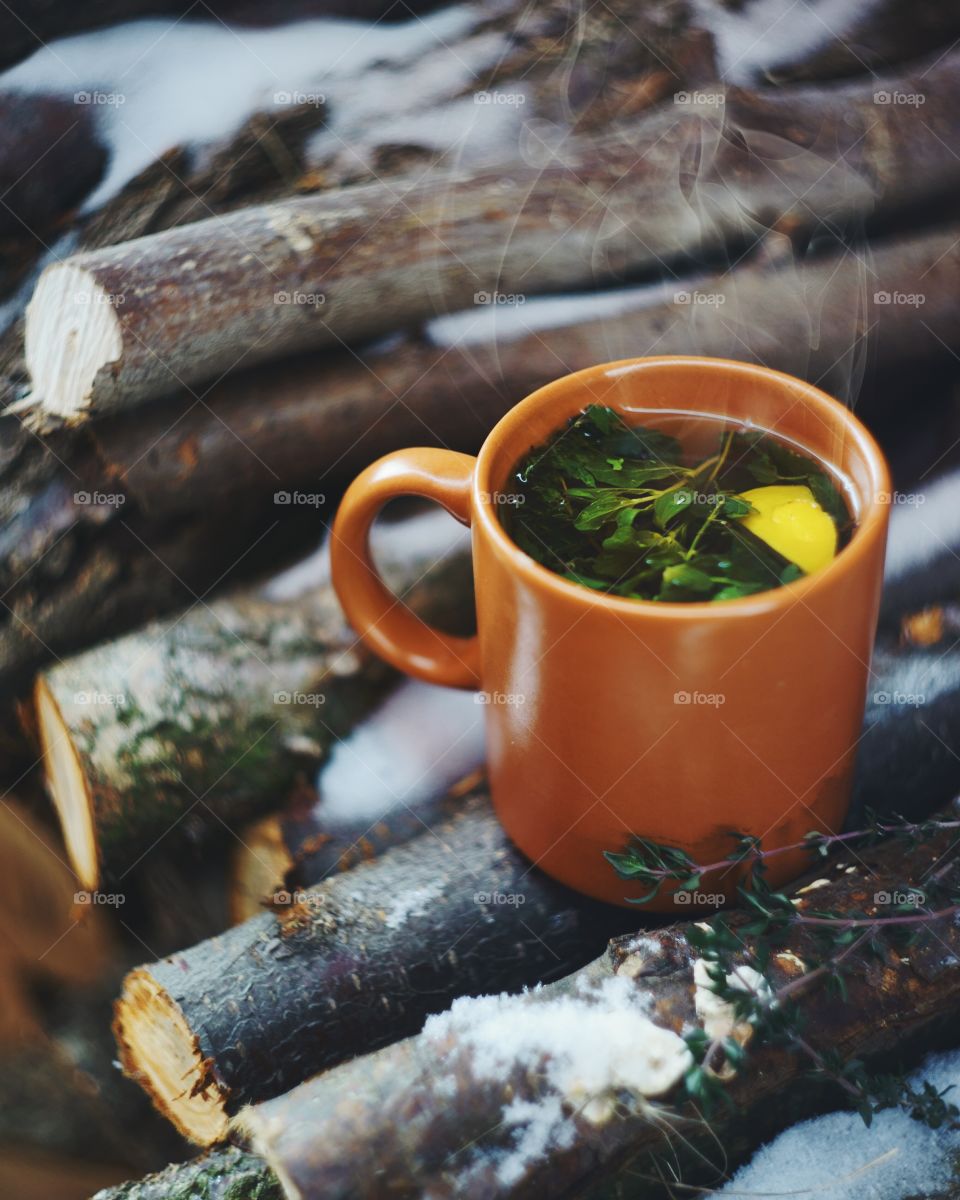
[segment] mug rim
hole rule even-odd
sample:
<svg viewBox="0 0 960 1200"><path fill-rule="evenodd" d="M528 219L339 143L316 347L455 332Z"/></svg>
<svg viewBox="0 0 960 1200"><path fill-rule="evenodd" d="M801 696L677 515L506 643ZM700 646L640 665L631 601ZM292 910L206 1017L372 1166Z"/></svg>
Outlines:
<svg viewBox="0 0 960 1200"><path fill-rule="evenodd" d="M875 537L884 535L889 509L877 497L892 490L886 458L872 434L850 409L814 385L789 374L765 366L718 357L691 355L663 355L628 358L599 364L566 374L535 390L510 408L487 435L479 452L472 482L473 518L518 573L530 583L588 608L604 607L617 615L669 620L732 619L770 613L803 601L812 590L821 587L861 556ZM871 495L866 498L853 536L828 565L800 579L747 596L716 603L712 601L654 601L617 596L566 580L528 555L510 537L497 516L491 498L495 490L490 475L495 454L522 432L527 417L589 378L670 365L683 365L763 377L779 384L786 384L805 401L841 422L856 445L871 475ZM528 446L516 453L517 461Z"/></svg>

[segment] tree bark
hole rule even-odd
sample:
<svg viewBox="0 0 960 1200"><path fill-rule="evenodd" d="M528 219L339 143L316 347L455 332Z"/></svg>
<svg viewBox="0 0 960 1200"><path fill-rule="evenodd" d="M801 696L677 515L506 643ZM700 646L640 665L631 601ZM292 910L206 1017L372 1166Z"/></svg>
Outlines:
<svg viewBox="0 0 960 1200"><path fill-rule="evenodd" d="M261 1158L232 1146L212 1150L186 1163L172 1165L157 1174L98 1191L91 1200L283 1200L283 1190L272 1171Z"/></svg>
<svg viewBox="0 0 960 1200"><path fill-rule="evenodd" d="M236 368L303 350L387 333L438 311L468 306L478 293L511 295L596 283L746 238L773 224L836 226L944 194L960 180L960 121L955 96L959 54L884 82L891 91L925 94L924 121L897 104L876 105L876 80L825 90L772 95L731 90L706 116L694 111L657 112L604 138L572 139L560 151L543 147L543 159L465 173L439 171L420 181L377 184L249 209L69 259L44 271L27 311L26 356L34 392L17 410L35 427L71 425L202 382Z"/></svg>
<svg viewBox="0 0 960 1200"><path fill-rule="evenodd" d="M160 1110L190 1139L206 1146L224 1137L229 1117L250 1101L276 1095L319 1070L419 1028L425 1016L459 993L520 987L560 975L587 960L610 932L625 928L635 915L581 898L537 871L510 845L481 793L458 816L372 862L306 891L277 896L278 907L184 953L131 972L116 1007L115 1031L125 1072L141 1082Z"/></svg>
<svg viewBox="0 0 960 1200"><path fill-rule="evenodd" d="M271 598L258 588L209 605L199 604L169 624L156 624L52 667L37 678L35 700L47 785L61 822L67 852L83 886L93 892L105 876L120 882L171 830L238 829L253 817L283 801L294 789L312 791L315 772L330 746L384 691L396 674L360 645L328 582L286 602ZM472 611L472 583L467 556L462 553L437 566L436 555L388 563L387 577L417 611Z"/></svg>
<svg viewBox="0 0 960 1200"><path fill-rule="evenodd" d="M605 1071L577 1086L561 1069L575 1048L576 1024L551 1036L554 1021L572 1005L584 1038L596 1027L608 1036L596 1053L614 1064L643 1052L651 1016L662 1031L694 1028L701 1022L694 1005L693 952L678 925L668 929L615 940L603 958L551 987L499 1002L501 1048L497 1054L484 1040L491 999L465 1000L415 1037L318 1076L286 1095L243 1111L235 1124L284 1181L288 1200L335 1200L339 1197L456 1197L461 1200L557 1196L643 1195L648 1200L697 1184L716 1185L746 1152L806 1111L836 1098L810 1079L809 1062L776 1044L751 1048L745 1065L727 1086L733 1108L718 1107L708 1120L672 1091L655 1106L641 1093L609 1084ZM845 998L817 985L797 995L811 1044L890 1067L893 1056L912 1039L923 1038L955 1013L960 994L960 926L950 919L922 926L908 953L878 928L882 953L856 959ZM955 834L946 830L913 847L889 843L827 869L828 883L810 894L796 893L797 906L844 912L874 909L873 892L923 878L951 849ZM797 976L813 948L807 934L793 926L768 972L775 987ZM529 1046L518 1040L513 1029L545 1029Z"/></svg>

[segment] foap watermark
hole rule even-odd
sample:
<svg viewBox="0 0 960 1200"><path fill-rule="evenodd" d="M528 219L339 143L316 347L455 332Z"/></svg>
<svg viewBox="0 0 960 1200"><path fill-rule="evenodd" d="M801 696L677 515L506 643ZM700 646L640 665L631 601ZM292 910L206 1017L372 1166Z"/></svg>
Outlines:
<svg viewBox="0 0 960 1200"><path fill-rule="evenodd" d="M279 691L274 693L273 698L275 704L298 706L321 707L325 702L325 693L312 693Z"/></svg>
<svg viewBox="0 0 960 1200"><path fill-rule="evenodd" d="M520 91L514 92L490 91L485 90L474 93L474 103L478 105L488 105L521 108L526 102L526 94Z"/></svg>
<svg viewBox="0 0 960 1200"><path fill-rule="evenodd" d="M295 290L293 291L279 291L274 293L274 303L284 305L315 307L323 306L327 300L325 294L320 292L304 292Z"/></svg>
<svg viewBox="0 0 960 1200"><path fill-rule="evenodd" d="M926 906L927 901L925 893L918 889L907 890L879 891L874 894L874 904L880 906L894 906L900 908L908 908L918 909Z"/></svg>
<svg viewBox="0 0 960 1200"><path fill-rule="evenodd" d="M497 891L489 892L479 891L474 894L474 902L480 905L505 906L522 906L527 899L524 893L508 893Z"/></svg>
<svg viewBox="0 0 960 1200"><path fill-rule="evenodd" d="M675 304L691 306L711 306L718 307L723 305L726 300L725 294L718 292L702 292L685 290L676 292L673 299Z"/></svg>
<svg viewBox="0 0 960 1200"><path fill-rule="evenodd" d="M494 492L481 492L480 497L482 502L496 506L520 506L524 504L526 500L525 494L521 493L507 493L496 491Z"/></svg>
<svg viewBox="0 0 960 1200"><path fill-rule="evenodd" d="M925 705L925 693L912 693L896 691L878 691L873 694L873 700L876 705L904 706L917 708Z"/></svg>
<svg viewBox="0 0 960 1200"><path fill-rule="evenodd" d="M74 94L74 103L80 105L120 107L127 101L125 94L118 92L105 92L97 90L88 91L84 90Z"/></svg>
<svg viewBox="0 0 960 1200"><path fill-rule="evenodd" d="M686 107L721 107L725 105L725 93L721 91L713 91L695 90L693 91L680 91L674 94L673 100L676 105Z"/></svg>
<svg viewBox="0 0 960 1200"><path fill-rule="evenodd" d="M708 692L680 690L674 693L673 701L675 705L692 706L721 707L725 702L725 694Z"/></svg>
<svg viewBox="0 0 960 1200"><path fill-rule="evenodd" d="M919 308L925 304L926 296L922 293L910 293L898 291L891 292L882 290L874 293L873 299L875 304L882 305L902 306Z"/></svg>
<svg viewBox="0 0 960 1200"><path fill-rule="evenodd" d="M107 493L96 491L91 492L85 491L75 492L73 499L75 504L79 506L118 508L125 504L126 498L123 493Z"/></svg>
<svg viewBox="0 0 960 1200"><path fill-rule="evenodd" d="M525 694L517 693L507 693L496 691L479 691L475 697L475 703L484 705L505 706L522 706L526 700Z"/></svg>
<svg viewBox="0 0 960 1200"><path fill-rule="evenodd" d="M318 508L323 506L326 502L326 497L324 493L312 493L296 491L291 492L285 491L274 492L274 501L276 505L296 507L309 507Z"/></svg>
<svg viewBox="0 0 960 1200"><path fill-rule="evenodd" d="M726 503L728 497L721 493L704 493L687 489L678 489L676 493L678 500L682 500L691 505L706 506L721 504Z"/></svg>
<svg viewBox="0 0 960 1200"><path fill-rule="evenodd" d="M288 908L296 906L317 911L325 906L325 898L322 893L300 890L291 891L284 889L280 889L274 892L270 900L271 906L275 908Z"/></svg>
<svg viewBox="0 0 960 1200"><path fill-rule="evenodd" d="M90 891L82 890L74 893L74 904L85 906L100 906L121 907L125 902L126 896L121 893L106 893L98 891Z"/></svg>
<svg viewBox="0 0 960 1200"><path fill-rule="evenodd" d="M73 303L82 307L90 305L107 305L111 307L116 307L124 304L126 297L124 293L106 293L98 290L93 292L85 291L80 291L73 293L72 298Z"/></svg>
<svg viewBox="0 0 960 1200"><path fill-rule="evenodd" d="M480 291L474 294L474 305L501 306L519 306L524 304L526 300L526 295L518 293L507 293Z"/></svg>
<svg viewBox="0 0 960 1200"><path fill-rule="evenodd" d="M882 505L921 507L925 502L925 495L921 493L906 493L896 491L892 492L878 492L875 496L875 503Z"/></svg>
<svg viewBox="0 0 960 1200"><path fill-rule="evenodd" d="M278 91L273 94L273 104L280 106L309 106L322 107L326 102L325 94L320 92L308 92L296 90L292 91Z"/></svg>
<svg viewBox="0 0 960 1200"><path fill-rule="evenodd" d="M917 92L907 92L896 90L879 90L874 93L873 102L877 105L885 105L913 107L920 107L926 102L925 94Z"/></svg>
<svg viewBox="0 0 960 1200"><path fill-rule="evenodd" d="M725 902L726 896L721 893L711 893L694 890L681 889L673 892L673 901L675 905L696 907L720 908Z"/></svg>
<svg viewBox="0 0 960 1200"><path fill-rule="evenodd" d="M117 708L125 707L127 702L125 693L102 692L91 690L82 690L74 693L73 700L75 704L83 706L105 706Z"/></svg>

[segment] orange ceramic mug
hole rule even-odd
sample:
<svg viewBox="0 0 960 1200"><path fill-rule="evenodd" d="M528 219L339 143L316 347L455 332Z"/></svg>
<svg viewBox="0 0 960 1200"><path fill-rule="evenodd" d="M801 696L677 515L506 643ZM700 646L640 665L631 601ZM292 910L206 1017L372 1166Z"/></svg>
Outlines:
<svg viewBox="0 0 960 1200"><path fill-rule="evenodd" d="M433 448L402 450L374 462L349 487L335 521L332 540L332 579L349 620L374 651L405 672L435 683L484 690L489 781L496 811L510 837L542 870L592 896L618 903L649 890L617 878L601 852L622 850L631 834L685 849L698 863L716 862L730 856L733 832L760 837L765 848L791 845L813 830L839 831L848 807L855 750L861 728L881 584L890 484L882 454L870 434L847 409L813 386L773 370L733 361L692 357L650 357L612 363L577 372L541 388L510 410L491 431L477 457ZM857 520L854 536L826 568L780 588L721 603L652 603L607 595L562 579L526 555L505 533L496 507L519 460L590 403L611 406L633 423L656 425L670 414L711 415L754 425L791 441L829 468ZM428 496L472 528L478 634L469 640L442 635L420 621L384 588L367 550L369 526L384 503L397 495ZM778 884L800 873L808 861L804 852L787 852L770 860L770 880ZM706 877L687 905L709 904L711 891L731 895L737 881L730 871ZM652 907L677 912L673 896L664 890Z"/></svg>

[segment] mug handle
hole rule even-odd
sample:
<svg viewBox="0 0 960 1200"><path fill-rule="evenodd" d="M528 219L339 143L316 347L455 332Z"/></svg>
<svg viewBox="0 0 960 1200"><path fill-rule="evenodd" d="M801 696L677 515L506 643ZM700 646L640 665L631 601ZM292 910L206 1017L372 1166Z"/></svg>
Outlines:
<svg viewBox="0 0 960 1200"><path fill-rule="evenodd" d="M361 639L386 661L403 672L432 683L474 689L480 686L478 637L463 638L441 633L419 618L383 584L371 559L368 534L375 518L387 501L401 495L420 496L437 502L465 526L472 522L471 489L476 459L470 455L437 448L411 448L390 453L368 466L352 483L344 494L331 533L331 570L334 589L349 620Z"/></svg>

